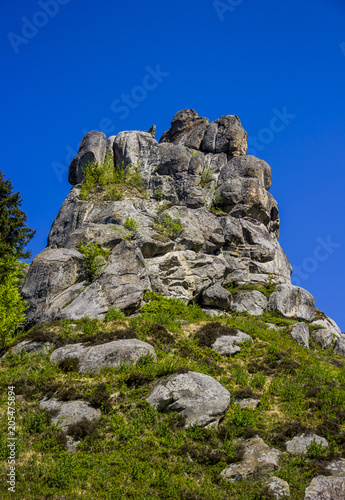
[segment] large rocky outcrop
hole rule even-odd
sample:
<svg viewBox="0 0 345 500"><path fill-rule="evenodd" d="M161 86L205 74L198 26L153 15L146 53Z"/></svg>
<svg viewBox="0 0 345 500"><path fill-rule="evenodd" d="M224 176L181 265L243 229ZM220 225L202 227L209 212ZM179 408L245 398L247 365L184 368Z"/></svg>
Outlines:
<svg viewBox="0 0 345 500"><path fill-rule="evenodd" d="M33 259L23 287L23 294L28 303L27 319L29 324L63 318L78 319L84 316L102 319L110 307L118 307L130 315L141 307L146 290L221 310L244 311L258 315L266 310L277 311L288 317L312 321L315 315L314 300L309 293L290 284L291 266L278 241L279 215L276 201L269 192L272 174L271 167L264 161L247 154L247 135L237 116L225 115L212 122L189 109L178 112L158 143L152 132L124 131L108 138L101 132L89 132L81 142L79 152L70 165L69 180L73 185L52 225L46 249ZM114 185L116 197L99 189L86 196L80 196L87 162L103 162L107 152L114 169L138 169L142 180L141 185ZM98 271L91 281L84 256L79 250L81 242L95 244L108 251L109 257L102 260ZM232 294L225 288L235 282L239 284L279 284L267 303L265 297L257 292ZM334 325L326 325L335 331Z"/></svg>

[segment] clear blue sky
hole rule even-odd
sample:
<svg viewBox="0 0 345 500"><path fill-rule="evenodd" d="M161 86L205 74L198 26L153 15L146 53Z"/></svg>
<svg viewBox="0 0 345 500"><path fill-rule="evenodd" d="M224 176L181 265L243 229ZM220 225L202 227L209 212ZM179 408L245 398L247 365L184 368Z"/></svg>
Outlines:
<svg viewBox="0 0 345 500"><path fill-rule="evenodd" d="M34 256L44 248L50 227L70 187L67 181L67 167L84 134L91 130L103 130L108 136L129 129L146 130L155 122L158 136L168 127L175 113L184 108L194 108L201 115L213 120L225 114L237 114L250 137L251 152L270 163L273 173L272 193L279 203L281 222L280 242L296 271L293 282L309 290L316 297L316 305L336 321L345 332L344 288L345 278L344 252L345 244L344 204L345 156L345 4L344 0L198 0L108 2L104 0L2 0L0 4L0 24L2 73L1 86L1 109L2 169L24 199L23 208L28 215L28 225L38 231L30 246ZM283 113L283 119L273 119Z"/></svg>

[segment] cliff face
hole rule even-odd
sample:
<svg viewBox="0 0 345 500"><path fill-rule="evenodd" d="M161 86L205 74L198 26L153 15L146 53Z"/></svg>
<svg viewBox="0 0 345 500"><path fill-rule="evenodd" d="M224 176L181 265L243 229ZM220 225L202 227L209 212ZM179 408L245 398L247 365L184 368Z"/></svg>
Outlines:
<svg viewBox="0 0 345 500"><path fill-rule="evenodd" d="M266 309L279 311L286 316L313 321L315 314L314 299L308 292L290 284L291 266L278 241L279 219L277 203L268 191L271 185L271 169L267 162L247 154L247 135L237 116L226 115L211 123L190 109L178 112L158 143L154 137L155 126L149 132L125 131L107 139L102 132L89 132L82 140L78 154L70 165L69 180L73 185L51 228L46 249L34 258L22 291L29 305L27 322L34 323L55 319L77 319L85 316L102 319L110 307L120 308L128 315L140 309L146 290L200 304L214 315L224 311L247 311L252 314L260 314ZM91 277L80 243L95 245L103 251L103 257L97 256L98 268ZM262 286L262 284L280 285L269 300L259 291L231 294L230 290L242 285ZM98 176L92 176L91 161Z"/></svg>

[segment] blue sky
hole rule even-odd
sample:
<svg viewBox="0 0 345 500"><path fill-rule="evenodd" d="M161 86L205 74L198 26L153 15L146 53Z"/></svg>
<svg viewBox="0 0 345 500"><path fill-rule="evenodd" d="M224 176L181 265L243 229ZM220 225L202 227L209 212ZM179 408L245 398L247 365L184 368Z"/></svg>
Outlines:
<svg viewBox="0 0 345 500"><path fill-rule="evenodd" d="M3 70L1 82L1 107L2 169L23 197L23 208L28 215L28 225L38 231L30 245L34 256L44 248L50 227L70 187L67 181L67 168L84 134L91 130L101 130L109 136L130 129L146 130L155 122L158 136L170 126L171 119L179 109L192 108L212 120L226 114L238 114L250 138L250 152L268 162L273 170L272 193L279 203L281 222L280 242L295 269L292 282L312 292L316 299L316 305L336 321L345 332L344 288L345 276L344 254L345 242L344 206L345 154L345 2L341 0L198 0L109 2L105 0L2 0L0 6L0 53Z"/></svg>

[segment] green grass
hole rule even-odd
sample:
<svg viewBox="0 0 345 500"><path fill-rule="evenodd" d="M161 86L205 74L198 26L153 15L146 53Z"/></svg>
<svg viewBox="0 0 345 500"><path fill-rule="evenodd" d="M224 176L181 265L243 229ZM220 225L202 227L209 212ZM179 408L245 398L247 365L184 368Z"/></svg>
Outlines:
<svg viewBox="0 0 345 500"><path fill-rule="evenodd" d="M284 442L301 432L312 431L326 438L331 445L325 450L313 445L306 456L282 455L280 468L274 474L290 482L291 500L300 500L312 478L324 472L323 464L332 458L345 456L345 358L314 346L307 350L298 345L288 332L290 322L272 314L269 319L285 327L280 332L266 328L267 316L257 317L241 314L217 321L242 330L253 337L253 342L244 344L238 354L225 358L198 342L197 332L209 319L198 306L148 293L140 315L132 319L126 318L116 309L111 310L104 321L85 319L40 325L22 334L21 338L44 338L62 342L94 342L119 338L123 335L134 336L153 345L157 354L157 362L147 355L135 366L126 363L117 368L102 368L99 374L81 375L74 371L65 371L49 362L49 355L37 354L30 357L26 354L8 356L0 366L1 404L0 432L5 436L7 431L6 401L8 385L16 385L16 394L23 397L17 401L16 423L17 443L17 485L15 494L6 491L7 456L6 441L2 440L0 447L0 494L3 499L24 498L28 500L44 498L72 500L79 499L168 499L221 500L234 499L253 500L269 498L260 477L229 483L220 478L220 472L228 465L241 459L241 450L236 439L258 435L268 444L284 451ZM230 391L232 402L219 428L207 429L193 427L186 430L180 427L177 414L163 414L151 408L145 400L157 381L186 367L194 371L211 375ZM46 395L68 399L84 399L101 409L101 420L91 428L84 427L79 430L82 439L74 455L66 453L64 435L51 422L48 414L40 409L39 402ZM234 402L235 398L255 397L262 402L256 410L240 409Z"/></svg>

